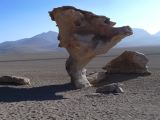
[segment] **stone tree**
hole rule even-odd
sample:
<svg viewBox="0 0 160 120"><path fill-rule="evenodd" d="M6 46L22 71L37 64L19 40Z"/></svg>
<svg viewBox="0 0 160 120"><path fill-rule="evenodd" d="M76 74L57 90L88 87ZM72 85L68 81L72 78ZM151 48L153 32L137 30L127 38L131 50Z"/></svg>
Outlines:
<svg viewBox="0 0 160 120"><path fill-rule="evenodd" d="M96 15L94 13L78 9L74 7L70 6L62 6L64 7L60 7L56 8L49 12L49 14L52 20L56 22L59 29L58 41L59 40L60 41L59 46L60 47L65 47L69 54L69 57L66 62L66 69L68 73L71 78L71 82L73 83L76 88L81 88L91 86L86 76L86 69L84 68L96 55L103 54L105 53L119 42L125 37L131 35L132 35L132 31L130 27L129 26L119 27L112 27L117 23L110 21L110 19L109 18L104 16Z"/></svg>

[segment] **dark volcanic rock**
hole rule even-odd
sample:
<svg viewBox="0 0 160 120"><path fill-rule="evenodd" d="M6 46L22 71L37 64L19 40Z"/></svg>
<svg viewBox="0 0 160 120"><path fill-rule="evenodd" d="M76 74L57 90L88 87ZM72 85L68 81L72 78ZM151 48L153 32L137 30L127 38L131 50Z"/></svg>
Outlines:
<svg viewBox="0 0 160 120"><path fill-rule="evenodd" d="M30 85L30 79L25 77L11 76L3 76L1 77L0 78L0 83L12 84L21 85Z"/></svg>
<svg viewBox="0 0 160 120"><path fill-rule="evenodd" d="M99 93L113 93L114 94L121 93L125 92L123 90L118 83L111 83L113 84L105 85L96 89L96 92Z"/></svg>

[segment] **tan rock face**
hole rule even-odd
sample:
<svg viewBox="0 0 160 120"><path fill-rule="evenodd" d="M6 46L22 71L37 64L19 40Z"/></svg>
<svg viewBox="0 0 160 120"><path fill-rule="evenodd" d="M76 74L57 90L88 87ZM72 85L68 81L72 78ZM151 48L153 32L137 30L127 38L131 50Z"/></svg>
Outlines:
<svg viewBox="0 0 160 120"><path fill-rule="evenodd" d="M148 68L147 66L148 60L144 54L137 52L129 51L125 51L125 52L121 54L121 55L116 58L112 60L108 63L107 64L103 69L107 70L108 73L135 73L150 74L149 70L148 72Z"/></svg>
<svg viewBox="0 0 160 120"><path fill-rule="evenodd" d="M93 58L97 55L106 53L106 52L123 39L123 38L132 34L132 29L128 26L116 28L117 27L112 27L116 24L114 22L110 21L110 19L104 16L99 16L87 11L80 10L70 6L65 6L63 7L56 8L49 12L51 19L56 22L59 29L59 34L58 38L60 41L59 46L62 47L66 48L69 53L70 56L66 62L66 67L67 71L71 78L72 84L73 82L77 89L78 88L86 87L90 86L90 84L87 79L85 74L86 70L84 68L88 63Z"/></svg>

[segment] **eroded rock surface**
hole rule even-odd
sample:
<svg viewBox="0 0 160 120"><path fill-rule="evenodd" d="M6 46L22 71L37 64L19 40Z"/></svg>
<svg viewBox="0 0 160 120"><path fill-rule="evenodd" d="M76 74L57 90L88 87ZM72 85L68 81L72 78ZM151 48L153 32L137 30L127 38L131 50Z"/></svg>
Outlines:
<svg viewBox="0 0 160 120"><path fill-rule="evenodd" d="M75 85L76 88L81 88L91 86L86 77L86 71L84 67L97 55L106 53L106 52L123 39L123 38L132 34L132 30L129 26L119 27L113 27L116 23L111 21L108 17L97 15L93 13L75 8L70 6L64 6L62 7L56 8L49 12L51 19L56 22L59 29L59 33L58 38L60 42L58 47L62 47L66 48L69 53L69 57L66 62L66 69L71 78L71 82Z"/></svg>
<svg viewBox="0 0 160 120"><path fill-rule="evenodd" d="M148 67L147 65L148 61L147 57L143 54L138 52L130 51L126 51L121 54L121 55L116 58L112 60L108 63L107 64L103 69L107 70L107 73L131 73L146 74L150 74L149 70L148 72Z"/></svg>
<svg viewBox="0 0 160 120"><path fill-rule="evenodd" d="M11 76L3 76L1 77L0 78L0 83L10 84L23 85L30 85L30 79L25 77Z"/></svg>

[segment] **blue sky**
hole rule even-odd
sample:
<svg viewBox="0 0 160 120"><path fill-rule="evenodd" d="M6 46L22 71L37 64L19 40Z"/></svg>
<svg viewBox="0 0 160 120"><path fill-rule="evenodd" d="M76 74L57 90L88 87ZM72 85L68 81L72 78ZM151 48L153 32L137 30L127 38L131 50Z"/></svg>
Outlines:
<svg viewBox="0 0 160 120"><path fill-rule="evenodd" d="M59 31L56 27L54 22L50 20L50 18L48 15L48 11L49 11L56 7L67 5L74 6L78 8L88 10L100 15L104 15L111 18L111 20L116 22L118 26L129 25L134 28L142 28L153 34L159 31L160 31L160 0L0 0L0 42L7 41L17 40L19 39L31 37L37 34L44 32L51 31L49 30L55 31Z"/></svg>

